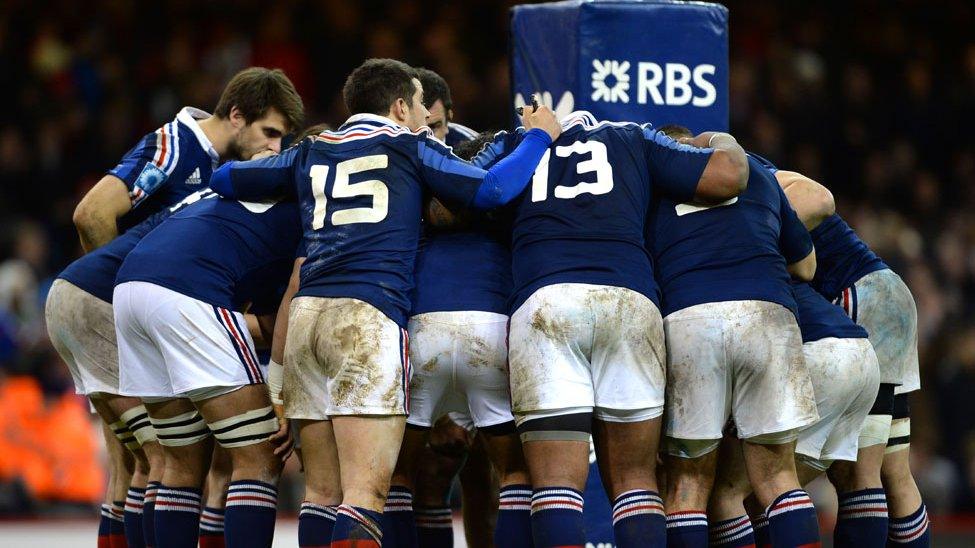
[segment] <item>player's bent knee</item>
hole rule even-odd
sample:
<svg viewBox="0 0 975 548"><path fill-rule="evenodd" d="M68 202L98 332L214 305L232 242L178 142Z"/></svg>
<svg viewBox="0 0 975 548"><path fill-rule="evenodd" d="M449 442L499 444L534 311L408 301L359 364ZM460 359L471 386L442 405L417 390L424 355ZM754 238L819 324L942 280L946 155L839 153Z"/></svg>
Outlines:
<svg viewBox="0 0 975 548"><path fill-rule="evenodd" d="M120 418L131 432L140 447L147 443L157 441L157 436L144 405L139 405L129 409L121 414Z"/></svg>
<svg viewBox="0 0 975 548"><path fill-rule="evenodd" d="M168 418L156 418L150 417L150 421L160 444L167 447L182 447L203 441L211 434L201 414L196 409Z"/></svg>
<svg viewBox="0 0 975 548"><path fill-rule="evenodd" d="M516 420L518 433L523 443L535 441L576 441L588 443L590 439L592 430L592 409L581 407L551 411L542 411L520 415Z"/></svg>
<svg viewBox="0 0 975 548"><path fill-rule="evenodd" d="M267 440L278 430L279 424L272 406L262 408L249 411L224 419L210 423L209 427L217 441L223 447L229 449L243 447L260 443Z"/></svg>
<svg viewBox="0 0 975 548"><path fill-rule="evenodd" d="M706 455L716 450L720 443L721 439L680 439L667 436L665 439L665 444L667 453L672 456L684 459L697 459Z"/></svg>

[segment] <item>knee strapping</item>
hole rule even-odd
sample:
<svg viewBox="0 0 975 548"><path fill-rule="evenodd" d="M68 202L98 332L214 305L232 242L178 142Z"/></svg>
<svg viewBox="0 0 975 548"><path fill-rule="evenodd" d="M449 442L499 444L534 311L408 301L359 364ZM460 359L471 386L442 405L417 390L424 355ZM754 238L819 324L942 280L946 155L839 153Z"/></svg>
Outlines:
<svg viewBox="0 0 975 548"><path fill-rule="evenodd" d="M176 447L190 445L204 440L211 433L199 412L194 410L170 418L160 419L150 417L151 424L155 431L160 444L165 446Z"/></svg>
<svg viewBox="0 0 975 548"><path fill-rule="evenodd" d="M253 410L209 424L210 429L220 445L226 448L240 447L259 443L266 440L278 430L279 424L272 407L268 406L264 408Z"/></svg>
<svg viewBox="0 0 975 548"><path fill-rule="evenodd" d="M590 441L592 425L592 412L582 412L534 418L527 418L516 427L523 442L536 441L579 441L588 443Z"/></svg>
<svg viewBox="0 0 975 548"><path fill-rule="evenodd" d="M891 426L885 454L888 454L907 449L910 445L910 435L911 423L910 418L894 420Z"/></svg>
<svg viewBox="0 0 975 548"><path fill-rule="evenodd" d="M130 451L135 451L139 449L141 445L128 427L124 420L120 420L110 424L109 426L112 430L116 438Z"/></svg>
<svg viewBox="0 0 975 548"><path fill-rule="evenodd" d="M120 419L125 423L129 430L134 436L140 447L146 443L157 441L157 436L144 405L139 405L124 412L120 415Z"/></svg>

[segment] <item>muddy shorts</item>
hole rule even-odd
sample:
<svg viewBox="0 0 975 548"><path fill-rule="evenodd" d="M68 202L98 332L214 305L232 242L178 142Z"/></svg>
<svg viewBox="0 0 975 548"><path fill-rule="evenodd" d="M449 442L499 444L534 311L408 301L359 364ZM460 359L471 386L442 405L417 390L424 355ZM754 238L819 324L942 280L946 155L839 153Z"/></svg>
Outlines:
<svg viewBox="0 0 975 548"><path fill-rule="evenodd" d="M597 419L616 422L631 422L659 417L662 411L666 378L662 322L659 311L652 301L640 293L621 287L568 283L545 286L534 293L512 314L509 333L509 367L513 411L519 421L535 416L559 414L552 411L566 410L568 414L591 410Z"/></svg>
<svg viewBox="0 0 975 548"><path fill-rule="evenodd" d="M803 357L801 334L793 312L778 304L761 301L731 301L695 305L669 314L663 321L666 335L668 388L665 428L666 436L675 440L719 440L729 417L733 417L740 439L786 432L811 424L817 419L816 404L813 388ZM673 454L686 456L679 451L668 449ZM668 441L669 448L679 446Z"/></svg>
<svg viewBox="0 0 975 548"><path fill-rule="evenodd" d="M825 470L833 460L856 461L860 431L877 395L879 384L879 366L872 346L866 338L835 338L829 337L803 344L803 351L815 392L817 409L820 419L800 432L795 452L819 463L816 467Z"/></svg>
<svg viewBox="0 0 975 548"><path fill-rule="evenodd" d="M834 303L842 307L850 318L868 331L869 340L873 345L880 365L881 383L896 384L895 394L907 393L920 389L919 364L917 347L918 341L917 316L916 305L910 291L900 277L888 268L867 274L854 283L854 285L842 291Z"/></svg>
<svg viewBox="0 0 975 548"><path fill-rule="evenodd" d="M482 428L512 421L507 368L507 315L480 311L445 311L420 314L409 320L410 357L414 367L410 389L411 409L407 422L412 425L430 427L442 415L449 412L460 412L471 417L475 427Z"/></svg>
<svg viewBox="0 0 975 548"><path fill-rule="evenodd" d="M112 305L92 295L63 279L56 279L47 297L45 314L50 340L68 367L78 394L89 395L98 393L119 394L118 352Z"/></svg>
<svg viewBox="0 0 975 548"><path fill-rule="evenodd" d="M324 420L333 415L403 415L408 413L408 391L410 368L407 332L379 310L368 303L353 298L329 298L304 296L292 299L285 353L285 371L283 389L286 416L295 419Z"/></svg>

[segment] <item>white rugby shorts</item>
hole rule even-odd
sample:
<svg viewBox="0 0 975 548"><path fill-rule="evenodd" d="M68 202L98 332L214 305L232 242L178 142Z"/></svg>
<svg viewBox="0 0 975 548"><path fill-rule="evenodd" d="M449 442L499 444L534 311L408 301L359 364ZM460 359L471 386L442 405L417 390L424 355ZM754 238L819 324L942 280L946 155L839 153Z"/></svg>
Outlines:
<svg viewBox="0 0 975 548"><path fill-rule="evenodd" d="M857 280L854 285L842 291L834 303L842 307L849 317L868 331L869 340L873 344L880 366L881 383L896 384L895 394L908 393L920 389L919 363L917 346L918 342L917 313L916 305L909 289L900 277L889 268L870 273Z"/></svg>
<svg viewBox="0 0 975 548"><path fill-rule="evenodd" d="M444 311L427 313L414 316L409 320L410 358L414 368L410 386L411 408L407 423L430 428L444 413L459 412L471 417L478 428L500 424L512 421L507 366L507 315L480 311Z"/></svg>
<svg viewBox="0 0 975 548"><path fill-rule="evenodd" d="M194 400L218 395L211 389L224 387L232 388L265 382L265 370L258 362L253 342L241 313L212 305L163 287L146 282L132 281L116 286L113 295L116 331L119 345L120 394L148 398L187 397Z"/></svg>
<svg viewBox="0 0 975 548"><path fill-rule="evenodd" d="M45 312L47 327L51 342L66 364L74 382L76 393L88 396L101 393L119 394L119 378L118 355L112 305L62 279L56 279L48 294Z"/></svg>
<svg viewBox="0 0 975 548"><path fill-rule="evenodd" d="M533 293L511 316L509 335L509 369L513 412L519 421L539 415L551 416L564 409L574 413L592 409L595 418L615 422L629 422L652 419L662 414L666 379L663 332L659 309L645 296L628 288L572 283L547 285Z"/></svg>
<svg viewBox="0 0 975 548"><path fill-rule="evenodd" d="M296 419L325 420L334 415L403 415L409 412L408 386L410 377L409 342L408 333L378 309L365 302L350 298L330 298L303 296L292 299L285 353L285 370L283 390L286 417Z"/></svg>
<svg viewBox="0 0 975 548"><path fill-rule="evenodd" d="M803 358L801 334L793 313L781 305L763 301L729 301L695 305L669 314L663 321L666 336L668 387L665 434L675 440L719 440L729 417L733 417L740 439L787 432L813 423L817 418L816 403L810 378ZM672 453L678 455L677 444L670 444Z"/></svg>
<svg viewBox="0 0 975 548"><path fill-rule="evenodd" d="M819 420L799 432L796 453L820 462L823 470L834 460L856 461L860 431L877 395L880 382L879 366L873 347L866 338L825 338L803 344L803 353L815 393Z"/></svg>

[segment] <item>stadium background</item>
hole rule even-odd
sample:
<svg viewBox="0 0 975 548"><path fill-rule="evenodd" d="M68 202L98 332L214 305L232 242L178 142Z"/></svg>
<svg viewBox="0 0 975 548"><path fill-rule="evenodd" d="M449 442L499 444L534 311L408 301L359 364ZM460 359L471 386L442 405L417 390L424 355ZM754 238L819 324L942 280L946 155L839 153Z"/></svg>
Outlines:
<svg viewBox="0 0 975 548"><path fill-rule="evenodd" d="M7 0L0 7L0 99L5 106L0 113L0 517L55 516L89 517L93 528L104 479L100 438L83 400L72 393L70 377L45 336L43 298L54 276L81 252L70 216L80 197L141 135L159 126L184 104L211 109L224 83L239 69L251 64L285 69L305 101L309 122L340 123L346 116L339 91L346 74L366 57L393 57L439 71L452 87L456 120L477 129L503 129L511 115L507 50L510 1L423 2L354 0L202 3L185 0L147 4L114 0L36 2ZM912 465L938 531L975 532L975 522L960 517L975 510L975 261L975 137L970 126L975 117L975 6L969 2L863 1L819 5L752 0L722 2L730 9L730 128L746 148L825 183L835 194L839 210L873 249L907 280L918 304L923 390L913 395ZM296 475L289 475L292 504L301 493Z"/></svg>

